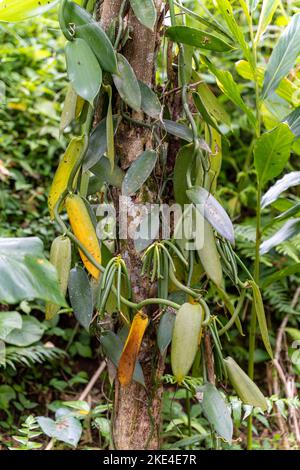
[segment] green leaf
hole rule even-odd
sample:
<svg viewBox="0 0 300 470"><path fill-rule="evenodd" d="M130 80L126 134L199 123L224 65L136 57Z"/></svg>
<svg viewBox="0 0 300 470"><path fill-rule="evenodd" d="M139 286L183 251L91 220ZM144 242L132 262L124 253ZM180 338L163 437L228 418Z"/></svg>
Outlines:
<svg viewBox="0 0 300 470"><path fill-rule="evenodd" d="M157 18L157 14L155 6L153 0L130 0L130 4L133 11L139 22L148 28L153 31Z"/></svg>
<svg viewBox="0 0 300 470"><path fill-rule="evenodd" d="M196 395L200 402L203 409L203 412L206 418L212 426L217 434L228 442L232 443L233 425L230 413L226 404L222 396L215 386L211 383L207 383L202 387L200 387L197 391Z"/></svg>
<svg viewBox="0 0 300 470"><path fill-rule="evenodd" d="M0 385L0 409L2 410L6 410L10 407L9 406L10 401L16 398L16 394L14 390L11 386L7 385L3 384L5 385Z"/></svg>
<svg viewBox="0 0 300 470"><path fill-rule="evenodd" d="M223 52L228 51L233 49L230 45L219 38L213 35L201 30L187 26L170 26L166 31L166 36L174 42L181 43L207 50L211 50L217 52Z"/></svg>
<svg viewBox="0 0 300 470"><path fill-rule="evenodd" d="M259 19L259 22L255 38L255 42L259 42L261 36L265 31L270 23L277 8L279 4L279 0L263 0L263 2Z"/></svg>
<svg viewBox="0 0 300 470"><path fill-rule="evenodd" d="M215 129L220 133L219 127L214 119L207 111L204 105L200 96L197 92L193 92L192 96L196 107L201 115L204 121L209 125Z"/></svg>
<svg viewBox="0 0 300 470"><path fill-rule="evenodd" d="M86 154L84 158L83 167L83 171L87 171L97 164L101 158L107 151L107 119L105 118L100 121L91 134L89 141L88 148ZM115 116L113 117L114 135L116 133L118 126L119 119Z"/></svg>
<svg viewBox="0 0 300 470"><path fill-rule="evenodd" d="M285 331L290 335L292 339L296 341L300 341L300 330L299 330L295 328L286 327L288 328L285 328Z"/></svg>
<svg viewBox="0 0 300 470"><path fill-rule="evenodd" d="M289 125L290 129L296 137L300 137L300 107L298 107L288 115L283 121L287 123Z"/></svg>
<svg viewBox="0 0 300 470"><path fill-rule="evenodd" d="M124 102L129 106L136 111L141 111L141 103L142 99L140 90L139 83L133 70L131 66L124 56L120 54L117 55L119 74L113 74L113 80L119 94Z"/></svg>
<svg viewBox="0 0 300 470"><path fill-rule="evenodd" d="M114 134L114 126L112 110L112 89L110 85L106 85L105 88L108 94L109 98L109 102L107 111L106 122L106 127L107 147L106 156L110 162L112 172L114 168L115 159L115 155Z"/></svg>
<svg viewBox="0 0 300 470"><path fill-rule="evenodd" d="M243 51L246 58L251 62L252 60L251 54L247 43L244 37L243 33L236 20L234 14L233 9L229 0L217 0L217 4L222 14L222 16L226 22L229 29L233 36L236 40Z"/></svg>
<svg viewBox="0 0 300 470"><path fill-rule="evenodd" d="M119 166L115 165L113 171L111 171L111 167L108 159L101 158L99 162L89 170L98 177L99 190L103 184L106 183L117 188L121 188L124 177L124 172Z"/></svg>
<svg viewBox="0 0 300 470"><path fill-rule="evenodd" d="M0 270L1 274L0 293L0 301L11 304L16 304L27 299L40 299L51 302L62 306L67 307L66 302L60 291L57 274L54 266L43 257L43 245L40 239L34 237L32 238L0 238Z"/></svg>
<svg viewBox="0 0 300 470"><path fill-rule="evenodd" d="M5 341L6 343L21 347L25 347L37 342L41 339L46 329L44 325L38 321L35 317L27 316L22 316L22 325L21 329L14 329L6 336Z"/></svg>
<svg viewBox="0 0 300 470"><path fill-rule="evenodd" d="M266 254L274 247L298 234L300 227L300 218L296 218L298 219L293 219L288 221L272 236L268 239L263 242L260 246L260 254Z"/></svg>
<svg viewBox="0 0 300 470"><path fill-rule="evenodd" d="M264 279L261 285L262 289L266 288L270 285L278 281L296 273L300 272L300 263L297 263L282 269L281 270L277 272L277 271L273 274Z"/></svg>
<svg viewBox="0 0 300 470"><path fill-rule="evenodd" d="M290 154L294 136L287 124L283 123L271 131L264 134L256 141L254 149L254 161L260 183L262 187L270 180L276 177L282 172L288 161Z"/></svg>
<svg viewBox="0 0 300 470"><path fill-rule="evenodd" d="M69 85L65 100L60 123L60 133L62 133L65 129L67 127L72 123L76 116L76 111L77 99L78 97L76 93L71 85Z"/></svg>
<svg viewBox="0 0 300 470"><path fill-rule="evenodd" d="M64 8L63 15L65 24L72 24L75 29L75 37L82 39L89 45L97 59L102 69L111 73L118 73L116 54L110 41L107 35L99 23L94 20L92 16L84 9L72 1L67 1Z"/></svg>
<svg viewBox="0 0 300 470"><path fill-rule="evenodd" d="M230 243L234 244L234 230L233 225L228 215L224 209L216 199L206 189L201 187L196 186L186 191L187 195L191 201L195 204L197 209L200 213L212 226L219 234L230 241Z"/></svg>
<svg viewBox="0 0 300 470"><path fill-rule="evenodd" d="M162 316L159 325L157 335L157 343L161 354L163 355L166 351L171 342L176 315L167 309L164 314Z"/></svg>
<svg viewBox="0 0 300 470"><path fill-rule="evenodd" d="M159 119L162 111L162 107L158 98L156 94L148 85L141 81L138 81L140 89L141 95L141 107L142 109L146 114L154 119Z"/></svg>
<svg viewBox="0 0 300 470"><path fill-rule="evenodd" d="M270 59L268 63L265 75L262 93L262 99L267 98L277 87L282 79L287 75L294 65L300 50L300 14L296 14L292 18L289 24L283 32L271 55Z"/></svg>
<svg viewBox="0 0 300 470"><path fill-rule="evenodd" d="M187 196L186 192L188 188L187 181L185 176L193 160L194 148L194 144L188 144L187 146L181 147L176 157L174 169L173 180L174 196L177 203L183 206L190 202Z"/></svg>
<svg viewBox="0 0 300 470"><path fill-rule="evenodd" d="M263 303L260 290L256 283L253 280L248 281L252 288L253 294L253 302L261 334L262 339L266 350L271 358L273 358L273 354L272 349L270 343L267 324Z"/></svg>
<svg viewBox="0 0 300 470"><path fill-rule="evenodd" d="M230 72L228 71L223 71L217 68L206 58L202 56L202 61L206 64L210 71L214 74L217 79L218 85L224 94L246 114L248 118L250 123L254 126L256 125L256 121L255 117L253 113L247 106L241 97L239 89Z"/></svg>
<svg viewBox="0 0 300 470"><path fill-rule="evenodd" d="M53 438L68 444L76 448L81 436L82 432L82 427L80 421L72 416L65 415L55 421L49 418L41 416L37 417L37 421L42 430L48 437Z"/></svg>
<svg viewBox="0 0 300 470"><path fill-rule="evenodd" d="M66 48L66 57L68 76L76 93L84 99L92 104L100 89L102 82L102 71L98 62L90 46L82 39L79 38L67 43Z"/></svg>
<svg viewBox="0 0 300 470"><path fill-rule="evenodd" d="M231 121L230 117L222 105L206 83L200 83L197 87L197 91L208 114L219 122L226 124L229 128L231 125Z"/></svg>
<svg viewBox="0 0 300 470"><path fill-rule="evenodd" d="M130 167L125 175L122 185L122 194L128 196L134 194L144 183L148 178L152 172L154 168L157 161L157 153L152 150L146 150L134 161Z"/></svg>
<svg viewBox="0 0 300 470"><path fill-rule="evenodd" d="M0 338L1 340L5 340L8 334L15 329L21 329L22 327L22 317L19 313L15 311L10 311L12 312L0 312Z"/></svg>
<svg viewBox="0 0 300 470"><path fill-rule="evenodd" d="M193 134L191 129L185 125L170 120L164 119L163 122L163 126L168 133L172 135L188 142L192 142L193 140Z"/></svg>
<svg viewBox="0 0 300 470"><path fill-rule="evenodd" d="M93 298L92 291L87 274L83 268L77 266L70 271L69 281L68 288L71 306L72 306L76 320L88 331L92 319L93 313Z"/></svg>
<svg viewBox="0 0 300 470"><path fill-rule="evenodd" d="M261 207L264 208L268 206L272 203L277 200L281 193L293 186L296 186L300 184L300 171L294 171L285 175L272 186L264 195L261 200Z"/></svg>
<svg viewBox="0 0 300 470"><path fill-rule="evenodd" d="M123 350L124 342L121 341L120 337L111 331L104 331L100 338L100 342L108 358L109 358L116 368L118 367L119 361ZM139 383L145 387L145 382L143 372L140 364L137 360L133 376L133 380Z"/></svg>
<svg viewBox="0 0 300 470"><path fill-rule="evenodd" d="M16 22L21 21L34 16L39 16L57 4L59 0L55 0L51 1L47 0L3 0L0 5L0 22Z"/></svg>

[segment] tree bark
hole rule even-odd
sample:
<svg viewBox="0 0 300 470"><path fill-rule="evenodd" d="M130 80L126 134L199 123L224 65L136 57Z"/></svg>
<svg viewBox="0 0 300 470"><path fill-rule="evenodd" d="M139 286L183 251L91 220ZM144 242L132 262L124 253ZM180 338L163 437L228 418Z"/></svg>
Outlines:
<svg viewBox="0 0 300 470"><path fill-rule="evenodd" d="M124 450L159 449L160 445L162 387L160 381L164 367L164 360L159 354L154 340L151 335L153 331L149 328L143 342L139 359L144 373L146 388L134 382L126 387L122 386L116 378L115 389L115 397L113 417L113 445L115 449ZM130 38L121 52L127 59L135 72L137 78L150 86L154 85L154 72L156 48L158 43L159 29L158 22L153 32L141 25L130 9L127 15L127 24L130 29ZM120 164L123 169L127 169L136 158L147 148L151 146L151 138L148 129L132 126L126 122L122 122L118 130L116 138L116 150L120 160ZM135 251L133 241L127 240L120 243L120 251L130 274L135 300L146 299L150 294L151 286L146 278L141 278L141 255ZM122 1L118 0L104 0L97 12L98 19L106 30L109 26L111 21L117 17ZM143 113L132 112L132 117L137 120L145 120ZM159 18L162 4L162 0L155 0ZM133 205L139 202L138 198L130 198L129 204ZM148 189L149 202L155 197ZM118 199L119 192L114 190L114 199ZM151 310L145 313L151 316Z"/></svg>

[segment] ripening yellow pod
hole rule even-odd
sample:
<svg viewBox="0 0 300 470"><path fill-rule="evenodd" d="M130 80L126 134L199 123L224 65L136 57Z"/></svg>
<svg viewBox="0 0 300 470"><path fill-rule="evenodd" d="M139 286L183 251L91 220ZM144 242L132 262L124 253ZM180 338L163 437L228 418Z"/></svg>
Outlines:
<svg viewBox="0 0 300 470"><path fill-rule="evenodd" d="M171 349L171 364L173 373L179 383L181 383L184 378L188 373L194 361L197 351L199 345L201 329L204 314L202 306L199 304L184 303L177 312L173 331Z"/></svg>
<svg viewBox="0 0 300 470"><path fill-rule="evenodd" d="M50 251L50 261L55 267L57 271L60 288L62 295L65 296L67 291L69 276L71 265L71 243L69 238L64 236L59 236L53 240ZM45 310L46 320L50 320L56 315L60 308L58 305L48 302L47 301Z"/></svg>
<svg viewBox="0 0 300 470"><path fill-rule="evenodd" d="M143 338L147 327L149 323L148 316L142 312L138 312L133 319L129 333L120 358L118 368L118 378L120 382L123 386L129 385L131 383L136 363Z"/></svg>
<svg viewBox="0 0 300 470"><path fill-rule="evenodd" d="M99 243L96 232L83 199L79 195L71 194L66 197L66 207L70 223L75 236L83 245L98 263L101 264L101 252ZM88 259L79 249L79 251L81 258L86 268L95 279L99 279L100 272Z"/></svg>
<svg viewBox="0 0 300 470"><path fill-rule="evenodd" d="M54 220L54 209L57 202L62 193L66 190L68 183L69 178L73 168L75 164L80 157L84 147L84 137L77 137L72 139L62 158L61 159L53 180L50 190L48 198L48 206L50 213L51 219Z"/></svg>

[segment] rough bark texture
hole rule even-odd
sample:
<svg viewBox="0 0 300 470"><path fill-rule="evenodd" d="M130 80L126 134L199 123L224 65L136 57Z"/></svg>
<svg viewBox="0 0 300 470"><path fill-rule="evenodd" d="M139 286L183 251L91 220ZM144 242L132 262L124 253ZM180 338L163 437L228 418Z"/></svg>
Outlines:
<svg viewBox="0 0 300 470"><path fill-rule="evenodd" d="M160 384L160 378L163 372L163 360L157 353L157 349L151 334L150 327L141 348L139 359L143 369L146 385L146 389L135 382L124 388L117 380L115 386L115 400L113 418L113 444L116 449L122 450L151 449L160 449L161 410L162 388ZM139 79L151 86L153 82L155 57L158 40L158 27L151 31L140 24L130 9L127 18L127 24L130 29L130 38L122 52L130 63ZM119 127L116 139L116 150L120 160L120 164L124 170L140 155L143 150L151 145L149 131L123 122ZM130 273L135 300L147 298L150 294L151 286L146 278L141 278L141 264L140 255L136 252L132 241L128 240L120 244L120 251ZM98 18L106 29L118 14L122 0L104 0L98 11ZM132 117L138 120L146 119L141 113L133 112ZM161 8L162 0L155 0L158 12ZM132 198L128 203L134 205L139 199ZM155 197L148 191L149 201ZM118 192L114 190L114 199L117 200ZM151 310L146 312L151 316Z"/></svg>

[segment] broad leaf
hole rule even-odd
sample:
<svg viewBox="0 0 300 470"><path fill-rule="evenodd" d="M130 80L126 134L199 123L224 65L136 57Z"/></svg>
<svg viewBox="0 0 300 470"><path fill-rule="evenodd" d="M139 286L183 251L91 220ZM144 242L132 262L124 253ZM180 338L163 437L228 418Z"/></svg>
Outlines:
<svg viewBox="0 0 300 470"><path fill-rule="evenodd" d="M16 304L25 299L40 299L55 303L55 304L67 307L67 304L60 291L57 274L53 265L43 257L43 245L40 239L34 237L32 238L0 238L0 270L1 274L0 293L0 301L12 304Z"/></svg>
<svg viewBox="0 0 300 470"><path fill-rule="evenodd" d="M5 340L7 336L12 331L15 329L21 329L22 327L22 317L19 313L15 311L10 311L12 312L0 312L0 338L1 340Z"/></svg>
<svg viewBox="0 0 300 470"><path fill-rule="evenodd" d="M163 119L163 126L169 134L179 138L188 142L192 142L193 141L193 137L192 130L188 127L186 125L182 124L169 120L165 119L164 121Z"/></svg>
<svg viewBox="0 0 300 470"><path fill-rule="evenodd" d="M112 362L117 369L119 362L121 356L124 344L125 343L121 341L120 337L111 331L105 331L100 338L100 342L103 348L106 355ZM143 372L140 364L137 360L133 376L133 380L139 383L145 387L145 384Z"/></svg>
<svg viewBox="0 0 300 470"><path fill-rule="evenodd" d="M82 432L82 428L81 424L79 420L69 415L64 415L55 421L49 418L45 417L37 417L37 421L42 430L48 437L53 438L68 444L75 448L79 442Z"/></svg>
<svg viewBox="0 0 300 470"><path fill-rule="evenodd" d="M234 244L234 229L231 221L228 215L219 202L215 199L213 195L208 192L205 188L199 187L194 187L186 191L190 200L195 204L197 209L200 213L212 226L219 234L230 241L230 243Z"/></svg>
<svg viewBox="0 0 300 470"><path fill-rule="evenodd" d="M115 159L115 155L114 134L114 126L112 110L112 89L110 85L105 86L105 88L107 92L109 97L109 102L107 111L106 122L106 127L107 147L106 156L110 162L112 172L114 168Z"/></svg>
<svg viewBox="0 0 300 470"><path fill-rule="evenodd" d="M262 93L262 98L265 99L276 89L282 79L287 75L294 65L300 50L300 14L296 14L292 18L289 24L283 32L271 55L270 59L268 63L265 75Z"/></svg>
<svg viewBox="0 0 300 470"><path fill-rule="evenodd" d="M66 44L66 59L68 75L70 81L76 93L85 100L92 104L100 89L102 82L102 71L98 62L91 48L83 39L78 38Z"/></svg>
<svg viewBox="0 0 300 470"><path fill-rule="evenodd" d="M142 24L151 30L153 30L156 22L157 16L155 5L153 0L130 0L130 5L133 10L135 15L141 24Z"/></svg>
<svg viewBox="0 0 300 470"><path fill-rule="evenodd" d="M287 327L289 328L285 328L285 330L291 337L294 341L300 341L300 330L296 329L297 328L293 328Z"/></svg>
<svg viewBox="0 0 300 470"><path fill-rule="evenodd" d="M114 169L112 172L108 159L102 157L99 162L89 170L98 177L98 190L100 190L102 185L105 183L116 187L121 188L124 177L124 173L120 167L115 164Z"/></svg>
<svg viewBox="0 0 300 470"><path fill-rule="evenodd" d="M25 347L37 342L41 339L46 329L44 325L38 321L35 317L29 316L22 316L22 324L21 328L14 329L6 336L5 341L6 343L11 344L15 346L21 347Z"/></svg>
<svg viewBox="0 0 300 470"><path fill-rule="evenodd" d="M210 115L210 116L214 118L221 123L223 123L230 127L231 123L230 117L222 105L206 83L200 83L197 87L197 91L201 98L203 105L207 111Z"/></svg>
<svg viewBox="0 0 300 470"><path fill-rule="evenodd" d="M217 0L218 6L222 14L222 16L225 20L229 29L233 36L236 40L243 51L246 58L251 62L252 59L249 47L244 37L242 30L239 26L235 18L232 6L230 0Z"/></svg>
<svg viewBox="0 0 300 470"><path fill-rule="evenodd" d="M124 56L120 54L117 55L119 73L118 75L114 74L113 79L115 85L123 101L129 106L136 111L141 111L141 103L142 99L139 84L135 74L131 66Z"/></svg>
<svg viewBox="0 0 300 470"><path fill-rule="evenodd" d="M134 194L143 184L148 178L152 172L155 166L157 159L157 153L152 150L146 150L133 162L126 174L123 181L122 188L122 194L128 196Z"/></svg>
<svg viewBox="0 0 300 470"><path fill-rule="evenodd" d="M228 51L232 49L231 45L230 45L219 38L213 35L195 28L190 27L186 26L170 26L166 32L166 36L174 42L181 43L203 49L207 50L211 50L217 52L223 52Z"/></svg>
<svg viewBox="0 0 300 470"><path fill-rule="evenodd" d="M261 207L264 208L268 206L272 203L277 200L281 193L285 191L292 186L296 186L300 184L300 171L294 171L285 175L272 186L265 194L262 198L261 203Z"/></svg>
<svg viewBox="0 0 300 470"><path fill-rule="evenodd" d="M159 119L162 111L162 107L158 98L158 97L154 91L147 85L143 82L142 81L138 81L140 89L141 95L141 107L144 112L148 115L154 119Z"/></svg>
<svg viewBox="0 0 300 470"><path fill-rule="evenodd" d="M263 2L259 19L259 23L257 29L255 40L257 42L259 41L261 36L265 31L270 23L275 12L279 4L279 0L263 0Z"/></svg>
<svg viewBox="0 0 300 470"><path fill-rule="evenodd" d="M188 144L181 148L178 153L176 157L174 169L173 180L173 184L175 201L183 206L189 203L189 199L186 193L187 189L188 189L186 177L187 172L193 161L194 145L192 144Z"/></svg>
<svg viewBox="0 0 300 470"><path fill-rule="evenodd" d="M264 254L268 253L271 249L275 247L281 243L289 239L299 233L300 225L300 219L298 218L287 221L273 236L263 242L260 246L260 254Z"/></svg>
<svg viewBox="0 0 300 470"><path fill-rule="evenodd" d="M262 187L270 180L279 175L283 170L287 163L289 158L294 137L287 124L281 124L271 131L264 134L257 140L254 149L254 161L260 183Z"/></svg>
<svg viewBox="0 0 300 470"><path fill-rule="evenodd" d="M47 0L3 0L0 5L0 22L16 22L21 21L34 16L40 16L48 10L56 5L60 0L55 0L51 1Z"/></svg>
<svg viewBox="0 0 300 470"><path fill-rule="evenodd" d="M300 137L300 107L298 107L288 115L284 120L289 126L291 131L293 132L296 137Z"/></svg>
<svg viewBox="0 0 300 470"><path fill-rule="evenodd" d="M87 171L91 169L95 165L98 163L102 156L106 153L107 149L107 130L106 125L107 121L105 117L95 128L91 134L87 151L84 160L83 167L83 171ZM115 115L113 118L114 134L116 133L118 126L118 119Z"/></svg>
<svg viewBox="0 0 300 470"><path fill-rule="evenodd" d="M75 317L80 324L88 331L92 319L93 311L93 298L92 291L87 274L86 274L85 270L78 266L70 271L69 281L68 288L70 300L71 305L73 309Z"/></svg>
<svg viewBox="0 0 300 470"><path fill-rule="evenodd" d="M161 354L163 355L166 351L170 343L171 343L174 325L176 317L176 314L171 311L167 309L160 319L160 321L157 334L157 343Z"/></svg>
<svg viewBox="0 0 300 470"><path fill-rule="evenodd" d="M249 281L250 286L251 285L253 293L253 301L256 314L257 318L262 339L267 352L272 359L273 355L272 349L270 343L267 324L264 308L263 301L261 295L260 289L254 281Z"/></svg>
<svg viewBox="0 0 300 470"><path fill-rule="evenodd" d="M217 79L218 85L222 91L233 103L245 112L251 124L254 126L256 125L256 121L255 117L253 113L247 106L243 100L240 93L238 86L234 80L230 72L221 70L214 66L207 58L203 57L202 60L208 67L210 71L214 74Z"/></svg>
<svg viewBox="0 0 300 470"><path fill-rule="evenodd" d="M217 434L231 444L232 439L233 429L233 425L230 413L228 408L222 396L215 386L211 383L207 383L202 387L197 390L196 397L198 398L203 409L203 412L206 418L212 426Z"/></svg>

